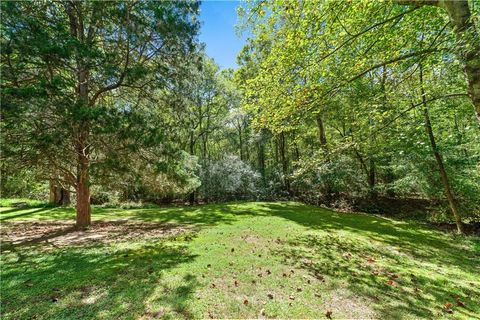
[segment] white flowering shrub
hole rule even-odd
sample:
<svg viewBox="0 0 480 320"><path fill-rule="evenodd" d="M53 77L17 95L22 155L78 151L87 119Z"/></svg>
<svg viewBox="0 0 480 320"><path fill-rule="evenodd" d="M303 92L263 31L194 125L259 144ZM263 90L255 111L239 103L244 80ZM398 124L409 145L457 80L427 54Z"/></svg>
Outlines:
<svg viewBox="0 0 480 320"><path fill-rule="evenodd" d="M253 169L247 164L234 155L228 155L223 159L215 161L211 161L203 165L200 174L202 184L199 190L201 198L211 201L231 200L242 199L257 199L259 191L258 187L260 180L260 174Z"/></svg>

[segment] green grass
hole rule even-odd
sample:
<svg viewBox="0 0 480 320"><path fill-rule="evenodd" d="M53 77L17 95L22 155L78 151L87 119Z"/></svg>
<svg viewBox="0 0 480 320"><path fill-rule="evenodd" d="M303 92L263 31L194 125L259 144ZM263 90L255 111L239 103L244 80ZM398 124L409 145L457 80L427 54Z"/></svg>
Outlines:
<svg viewBox="0 0 480 320"><path fill-rule="evenodd" d="M58 319L147 319L160 317L168 319L189 318L324 318L327 311L332 311L332 318L379 318L383 319L446 318L480 319L480 243L478 238L456 236L439 232L418 224L396 221L364 214L347 214L295 203L265 203L257 202L170 208L134 209L129 210L93 208L93 220L127 219L137 221L178 224L195 228L188 235L171 237L161 240L133 240L64 247L52 245L51 240L34 244L3 245L1 264L2 272L1 286L2 319L25 319L29 318ZM4 225L20 220L74 219L74 211L69 208L1 208L0 219ZM453 313L448 313L443 306L450 302ZM465 306L457 306L459 300Z"/></svg>
<svg viewBox="0 0 480 320"><path fill-rule="evenodd" d="M23 198L0 198L0 210L4 209L6 209L2 207L12 207L16 204L22 204L22 207L33 207L44 206L48 206L49 204L43 201L31 199Z"/></svg>

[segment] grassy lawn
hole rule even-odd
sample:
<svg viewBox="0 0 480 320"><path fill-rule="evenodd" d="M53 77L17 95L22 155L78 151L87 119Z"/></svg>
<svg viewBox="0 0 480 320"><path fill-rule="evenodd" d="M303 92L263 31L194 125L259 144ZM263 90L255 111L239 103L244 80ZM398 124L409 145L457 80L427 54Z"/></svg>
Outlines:
<svg viewBox="0 0 480 320"><path fill-rule="evenodd" d="M326 318L326 312L333 319L356 318L406 319L411 318L451 318L480 319L480 242L478 238L454 236L413 224L362 214L347 214L295 203L264 203L258 202L171 208L133 209L113 209L93 208L94 224L90 232L73 231L67 223L73 223L74 211L69 208L55 208L38 206L25 208L0 207L0 220L2 224L1 287L2 319L85 319L272 318Z"/></svg>

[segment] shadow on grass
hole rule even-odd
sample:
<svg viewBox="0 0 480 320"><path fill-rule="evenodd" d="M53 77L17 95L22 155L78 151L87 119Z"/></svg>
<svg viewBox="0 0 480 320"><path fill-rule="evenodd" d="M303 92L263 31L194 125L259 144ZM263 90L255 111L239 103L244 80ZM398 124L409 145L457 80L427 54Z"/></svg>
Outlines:
<svg viewBox="0 0 480 320"><path fill-rule="evenodd" d="M19 219L17 218L33 215L49 210L53 209L55 207L48 206L44 206L46 207L37 207L21 208L17 208L4 211L0 212L1 216L0 221L5 221L13 219ZM13 213L18 213L16 214L11 214ZM36 209L37 210L32 210L32 209ZM4 216L7 215L8 213L8 216Z"/></svg>
<svg viewBox="0 0 480 320"><path fill-rule="evenodd" d="M2 291L3 317L8 318L29 318L33 316L38 318L71 319L120 318L126 315L132 318L153 315L158 310L148 310L146 303L160 283L164 272L181 264L193 261L196 257L188 252L186 244L179 243L167 244L159 242L153 244L137 245L124 249L118 249L112 246L98 246L57 250L49 252L27 252L28 258L19 262L14 259L3 259L2 274ZM166 308L187 315L189 314L186 301L191 298L191 294L197 285L196 278L192 276L175 289L177 293L163 292L159 297Z"/></svg>
<svg viewBox="0 0 480 320"><path fill-rule="evenodd" d="M292 264L304 269L317 278L324 277L333 281L346 282L349 289L353 292L376 302L373 307L384 317L394 319L412 315L416 317L429 318L445 315L442 308L445 303L450 302L456 306L457 299L463 302L468 301L465 308L456 308L455 312L473 319L480 319L476 313L480 309L480 305L476 299L480 298L480 287L475 275L480 274L480 255L464 248L460 237L458 242L452 237L414 224L390 221L382 218L361 214L345 214L308 206L277 203L279 204L261 204L263 214L281 217L305 226L312 230L322 230L326 233L309 232L286 243L285 247L273 253L281 256ZM464 279L465 275L470 275L471 279ZM431 309L436 309L439 313L432 313ZM364 237L365 241L361 241L358 236Z"/></svg>

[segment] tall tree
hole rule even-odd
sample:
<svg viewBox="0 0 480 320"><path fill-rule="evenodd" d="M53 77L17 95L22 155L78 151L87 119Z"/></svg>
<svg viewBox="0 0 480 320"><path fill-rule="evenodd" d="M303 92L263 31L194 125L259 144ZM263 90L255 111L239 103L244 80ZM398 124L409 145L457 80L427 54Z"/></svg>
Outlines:
<svg viewBox="0 0 480 320"><path fill-rule="evenodd" d="M161 128L148 126L156 112L146 109L138 113L138 108L154 91L172 88L178 80L187 75L185 66L188 57L196 48L195 41L198 25L196 18L198 3L193 1L169 2L118 1L112 2L68 1L46 2L2 2L2 81L2 120L5 133L1 138L14 140L18 143L9 150L12 158L46 168L54 168L61 176L65 184L73 187L76 193L76 223L79 228L91 224L90 191L92 165L105 168L128 160L123 158L143 145L151 145L161 143L158 139Z"/></svg>

